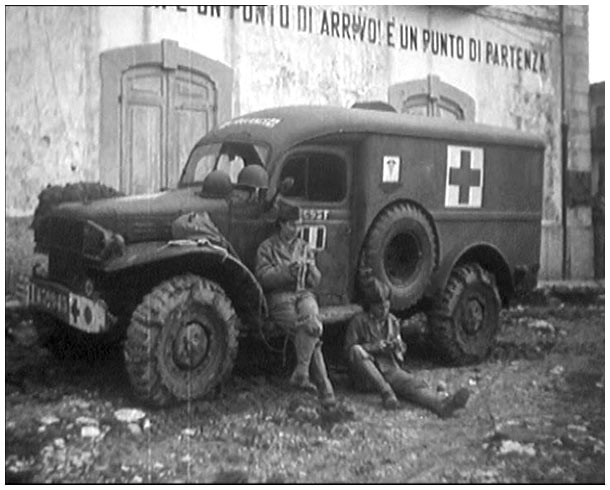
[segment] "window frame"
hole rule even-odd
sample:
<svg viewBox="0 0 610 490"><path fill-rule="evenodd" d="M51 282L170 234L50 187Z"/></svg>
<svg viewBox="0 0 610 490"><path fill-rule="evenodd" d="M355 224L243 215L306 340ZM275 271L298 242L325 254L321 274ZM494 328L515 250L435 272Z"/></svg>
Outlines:
<svg viewBox="0 0 610 490"><path fill-rule="evenodd" d="M308 179L309 173L309 157L315 154L331 155L339 159L345 165L345 193L341 200L335 201L330 201L312 200L308 197L285 196L285 198L290 200L299 205L309 205L323 207L344 207L348 202L351 189L351 182L352 170L347 152L337 148L333 148L317 146L303 146L292 150L286 153L282 158L276 174L276 185L279 185L281 181L281 176L287 164L295 157L304 156L308 157L305 171L306 179Z"/></svg>

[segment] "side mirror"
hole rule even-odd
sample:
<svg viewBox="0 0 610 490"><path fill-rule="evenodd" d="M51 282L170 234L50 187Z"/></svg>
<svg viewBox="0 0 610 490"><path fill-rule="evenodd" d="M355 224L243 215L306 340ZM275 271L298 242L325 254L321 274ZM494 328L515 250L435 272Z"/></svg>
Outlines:
<svg viewBox="0 0 610 490"><path fill-rule="evenodd" d="M288 192L294 185L294 178L290 177L288 177L281 181L278 191L278 193L283 195L284 194Z"/></svg>
<svg viewBox="0 0 610 490"><path fill-rule="evenodd" d="M279 195L287 193L294 185L294 178L290 177L286 177L288 178L283 179L275 193L270 200L266 202L264 207L266 211L272 208Z"/></svg>

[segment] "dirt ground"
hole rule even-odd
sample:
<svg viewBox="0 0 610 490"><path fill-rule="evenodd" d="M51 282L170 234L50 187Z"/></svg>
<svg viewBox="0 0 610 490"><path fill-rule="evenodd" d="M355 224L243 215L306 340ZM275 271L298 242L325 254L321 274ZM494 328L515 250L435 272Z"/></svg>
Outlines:
<svg viewBox="0 0 610 490"><path fill-rule="evenodd" d="M435 388L441 380L451 392L462 385L472 389L468 406L455 417L444 421L431 413L404 402L398 411L383 412L378 395L355 392L349 385L343 364L331 349L333 338L326 339L328 361L341 404L340 412L323 412L313 396L289 391L281 354L266 354L257 342L242 342L233 378L212 398L160 411L140 406L130 397L118 350L107 351L99 360L57 360L41 346L26 313L15 308L6 309L5 362L5 482L64 483L178 483L195 482L306 483L356 482L455 483L601 483L605 482L604 349L604 298L586 304L560 303L517 306L503 313L502 326L497 347L488 361L477 366L449 367L435 364L422 339L411 339L407 368L425 378Z"/></svg>

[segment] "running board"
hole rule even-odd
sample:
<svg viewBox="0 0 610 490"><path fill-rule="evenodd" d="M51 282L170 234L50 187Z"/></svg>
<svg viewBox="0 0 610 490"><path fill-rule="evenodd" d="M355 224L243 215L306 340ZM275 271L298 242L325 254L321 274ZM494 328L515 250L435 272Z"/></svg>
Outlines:
<svg viewBox="0 0 610 490"><path fill-rule="evenodd" d="M347 321L357 314L363 311L362 307L357 304L346 304L348 305L320 307L320 317L323 323L328 325Z"/></svg>

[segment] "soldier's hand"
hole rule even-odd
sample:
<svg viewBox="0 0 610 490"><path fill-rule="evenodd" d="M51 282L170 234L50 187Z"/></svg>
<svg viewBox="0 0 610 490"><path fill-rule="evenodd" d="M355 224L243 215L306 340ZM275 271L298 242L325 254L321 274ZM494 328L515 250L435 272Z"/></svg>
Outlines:
<svg viewBox="0 0 610 490"><path fill-rule="evenodd" d="M397 349L401 349L402 351L403 345L406 349L406 346L402 340L398 338L394 338L391 342L391 344L392 348Z"/></svg>
<svg viewBox="0 0 610 490"><path fill-rule="evenodd" d="M389 343L385 340L380 340L376 342L375 342L373 346L374 350L378 352L384 352L388 349Z"/></svg>
<svg viewBox="0 0 610 490"><path fill-rule="evenodd" d="M297 278L299 272L300 264L297 262L293 262L287 267L289 267L289 271L292 277Z"/></svg>

